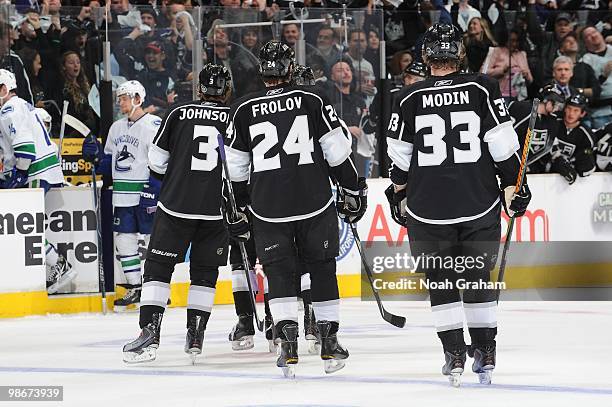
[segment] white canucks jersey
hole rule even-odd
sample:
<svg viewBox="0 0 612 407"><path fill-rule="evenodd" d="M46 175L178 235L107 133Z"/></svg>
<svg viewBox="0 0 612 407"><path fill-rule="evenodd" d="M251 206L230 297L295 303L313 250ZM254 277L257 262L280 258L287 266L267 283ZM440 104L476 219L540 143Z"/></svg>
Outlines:
<svg viewBox="0 0 612 407"><path fill-rule="evenodd" d="M103 153L112 155L113 199L113 205L120 207L138 206L140 199L140 194L149 178L148 153L151 143L161 123L161 119L156 115L146 114L134 122L128 122L127 118L120 119L112 124Z"/></svg>
<svg viewBox="0 0 612 407"><path fill-rule="evenodd" d="M44 180L50 184L63 184L63 175L58 158L58 152L56 144L51 140L41 119L36 113L33 105L14 95L0 108L0 147L2 154L3 171L6 173L11 171L15 165L17 158L31 159L31 163L28 171L30 180Z"/></svg>

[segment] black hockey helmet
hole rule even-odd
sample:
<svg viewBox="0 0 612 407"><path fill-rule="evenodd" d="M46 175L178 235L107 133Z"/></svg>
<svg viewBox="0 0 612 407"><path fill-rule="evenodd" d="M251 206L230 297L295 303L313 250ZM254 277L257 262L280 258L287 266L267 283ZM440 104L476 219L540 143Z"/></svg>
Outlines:
<svg viewBox="0 0 612 407"><path fill-rule="evenodd" d="M429 72L428 71L428 67L423 63L419 61L414 61L404 69L403 74L403 78L407 75L411 75L426 78Z"/></svg>
<svg viewBox="0 0 612 407"><path fill-rule="evenodd" d="M232 87L232 82L230 73L226 67L222 65L218 65L210 63L207 63L199 73L199 91L202 95L217 96L224 96Z"/></svg>
<svg viewBox="0 0 612 407"><path fill-rule="evenodd" d="M259 57L260 61L259 70L263 78L285 78L290 74L295 64L295 51L288 45L279 41L272 40L268 42L261 48Z"/></svg>
<svg viewBox="0 0 612 407"><path fill-rule="evenodd" d="M460 31L454 25L443 23L433 24L425 33L423 40L423 57L430 61L460 61L462 52L462 37Z"/></svg>
<svg viewBox="0 0 612 407"><path fill-rule="evenodd" d="M553 84L548 84L539 90L540 98L542 102L551 101L555 103L565 103L565 97L561 90Z"/></svg>
<svg viewBox="0 0 612 407"><path fill-rule="evenodd" d="M588 102L587 98L582 94L579 93L572 95L566 100L565 105L568 106L573 106L581 108L582 110L586 110L587 104L588 106Z"/></svg>
<svg viewBox="0 0 612 407"><path fill-rule="evenodd" d="M309 66L300 65L296 65L294 71L292 77L291 85L311 86L315 84L315 79L313 71Z"/></svg>

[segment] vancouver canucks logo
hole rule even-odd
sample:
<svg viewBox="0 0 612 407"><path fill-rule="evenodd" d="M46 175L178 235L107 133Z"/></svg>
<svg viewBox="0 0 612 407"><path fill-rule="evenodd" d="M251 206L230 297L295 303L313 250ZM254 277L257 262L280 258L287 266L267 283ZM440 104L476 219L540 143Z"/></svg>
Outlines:
<svg viewBox="0 0 612 407"><path fill-rule="evenodd" d="M131 170L131 165L135 159L134 155L128 151L127 145L124 145L122 150L117 154L115 161L115 171L120 172L126 172Z"/></svg>

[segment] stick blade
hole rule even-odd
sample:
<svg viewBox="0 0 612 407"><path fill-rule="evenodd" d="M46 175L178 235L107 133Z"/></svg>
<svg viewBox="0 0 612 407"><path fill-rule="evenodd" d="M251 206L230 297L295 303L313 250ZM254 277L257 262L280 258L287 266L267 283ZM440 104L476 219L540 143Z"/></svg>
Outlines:
<svg viewBox="0 0 612 407"><path fill-rule="evenodd" d="M398 327L398 328L402 328L404 327L406 323L406 319L405 317L387 313L387 314L383 316L383 319L392 325Z"/></svg>

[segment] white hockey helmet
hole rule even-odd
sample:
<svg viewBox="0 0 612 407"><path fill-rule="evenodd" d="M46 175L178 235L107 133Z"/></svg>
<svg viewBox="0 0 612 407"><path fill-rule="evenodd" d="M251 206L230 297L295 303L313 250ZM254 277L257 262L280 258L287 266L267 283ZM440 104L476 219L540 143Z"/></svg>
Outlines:
<svg viewBox="0 0 612 407"><path fill-rule="evenodd" d="M117 98L122 95L128 94L132 99L137 95L139 95L141 99L141 103L144 102L145 96L146 98L146 93L145 89L142 84L138 81L134 80L130 80L123 83L117 87L116 92L116 96Z"/></svg>
<svg viewBox="0 0 612 407"><path fill-rule="evenodd" d="M11 72L5 69L0 69L0 86L2 85L6 85L7 89L8 92L17 88L17 85L15 75Z"/></svg>
<svg viewBox="0 0 612 407"><path fill-rule="evenodd" d="M47 131L50 127L52 122L52 118L48 112L44 109L43 108L35 107L35 112L37 115L43 122L47 129Z"/></svg>

